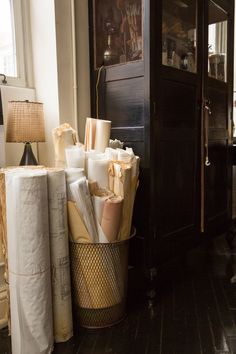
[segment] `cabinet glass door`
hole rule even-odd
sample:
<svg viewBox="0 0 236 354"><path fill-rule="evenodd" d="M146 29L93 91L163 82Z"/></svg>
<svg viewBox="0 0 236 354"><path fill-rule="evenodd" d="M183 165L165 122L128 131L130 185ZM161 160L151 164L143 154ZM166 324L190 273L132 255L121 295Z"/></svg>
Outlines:
<svg viewBox="0 0 236 354"><path fill-rule="evenodd" d="M227 80L227 24L228 26L227 17L227 13L211 0L209 2L209 15L208 38L208 74L209 76L218 80L226 82Z"/></svg>
<svg viewBox="0 0 236 354"><path fill-rule="evenodd" d="M139 60L143 59L143 0L93 0L93 11L94 57L95 69L100 67L103 65L107 66Z"/></svg>
<svg viewBox="0 0 236 354"><path fill-rule="evenodd" d="M195 0L165 0L163 3L162 38L162 64L168 66L174 67L181 70L192 72L196 72L196 13L197 5Z"/></svg>

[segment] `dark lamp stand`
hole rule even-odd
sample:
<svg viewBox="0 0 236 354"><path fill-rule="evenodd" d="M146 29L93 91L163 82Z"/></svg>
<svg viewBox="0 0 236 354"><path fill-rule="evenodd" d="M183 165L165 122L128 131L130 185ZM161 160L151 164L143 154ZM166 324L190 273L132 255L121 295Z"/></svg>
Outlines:
<svg viewBox="0 0 236 354"><path fill-rule="evenodd" d="M38 163L33 153L32 149L31 144L30 142L26 142L24 147L24 151L20 162L20 166L29 165L38 165Z"/></svg>

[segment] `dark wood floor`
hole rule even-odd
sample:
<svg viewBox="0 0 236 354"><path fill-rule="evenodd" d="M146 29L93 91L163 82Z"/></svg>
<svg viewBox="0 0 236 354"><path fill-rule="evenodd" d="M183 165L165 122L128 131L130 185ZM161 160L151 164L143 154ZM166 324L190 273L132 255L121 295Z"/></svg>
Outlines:
<svg viewBox="0 0 236 354"><path fill-rule="evenodd" d="M158 281L157 292L157 300L153 306L149 306L142 291L136 291L135 295L129 294L128 299L128 317L121 323L111 328L100 330L88 330L76 328L76 337L64 344L56 345L54 354L160 354L216 354L236 353L236 251L230 250L223 236L216 239L213 244L209 245L208 250L200 248L190 253L185 261L178 265L169 266L162 280ZM5 329L0 334L0 354L10 354L10 340Z"/></svg>

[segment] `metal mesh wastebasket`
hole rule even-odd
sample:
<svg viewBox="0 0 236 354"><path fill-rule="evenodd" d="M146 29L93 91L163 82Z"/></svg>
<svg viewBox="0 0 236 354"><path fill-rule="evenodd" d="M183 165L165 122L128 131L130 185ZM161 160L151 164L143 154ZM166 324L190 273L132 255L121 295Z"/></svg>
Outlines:
<svg viewBox="0 0 236 354"><path fill-rule="evenodd" d="M121 321L125 316L125 309L128 271L128 254L129 240L134 235L134 231L132 235L128 240L110 243L90 243L90 244L70 242L73 301L80 326L92 328L100 328L113 325Z"/></svg>

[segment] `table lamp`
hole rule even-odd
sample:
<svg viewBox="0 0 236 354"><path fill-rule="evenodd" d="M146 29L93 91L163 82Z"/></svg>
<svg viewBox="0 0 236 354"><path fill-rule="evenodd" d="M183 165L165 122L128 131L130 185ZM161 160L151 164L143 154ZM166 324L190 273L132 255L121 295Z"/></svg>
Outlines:
<svg viewBox="0 0 236 354"><path fill-rule="evenodd" d="M8 101L8 117L7 121L6 142L21 142L25 143L23 155L20 162L20 165L39 165L33 153L31 146L31 142L44 142L45 140L44 120L43 109L43 104L38 102L32 102L25 100L27 101Z"/></svg>

